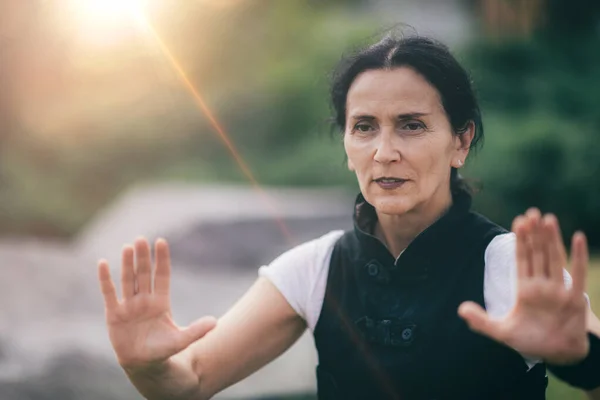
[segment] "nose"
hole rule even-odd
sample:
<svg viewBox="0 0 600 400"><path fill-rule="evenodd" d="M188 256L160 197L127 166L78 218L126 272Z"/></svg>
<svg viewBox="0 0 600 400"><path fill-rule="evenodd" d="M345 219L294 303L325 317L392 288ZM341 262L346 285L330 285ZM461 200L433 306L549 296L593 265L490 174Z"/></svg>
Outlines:
<svg viewBox="0 0 600 400"><path fill-rule="evenodd" d="M381 132L378 138L376 150L374 156L374 160L379 163L386 164L400 161L400 151L394 143L393 134L386 132Z"/></svg>

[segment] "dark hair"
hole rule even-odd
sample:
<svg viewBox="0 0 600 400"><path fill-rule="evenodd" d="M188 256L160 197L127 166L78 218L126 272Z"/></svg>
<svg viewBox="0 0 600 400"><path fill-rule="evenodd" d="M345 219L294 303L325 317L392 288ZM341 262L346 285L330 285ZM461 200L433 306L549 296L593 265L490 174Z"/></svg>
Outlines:
<svg viewBox="0 0 600 400"><path fill-rule="evenodd" d="M438 92L454 133L460 135L466 132L470 122L474 123L475 131L470 147L473 150L483 139L484 133L480 110L469 75L450 52L447 46L431 38L416 36L398 38L393 35L389 35L377 43L361 50L350 56L343 59L334 73L331 91L331 99L334 110L334 121L343 132L345 128L347 95L351 85L358 75L368 70L389 69L404 66L410 67L423 76ZM451 189L453 193L460 191L472 193L473 189L458 173L456 168L451 169Z"/></svg>

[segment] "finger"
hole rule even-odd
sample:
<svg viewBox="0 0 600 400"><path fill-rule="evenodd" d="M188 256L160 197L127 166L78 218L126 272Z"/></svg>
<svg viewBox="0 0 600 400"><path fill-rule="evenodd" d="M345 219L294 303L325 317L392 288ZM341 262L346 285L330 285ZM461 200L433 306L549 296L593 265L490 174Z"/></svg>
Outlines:
<svg viewBox="0 0 600 400"><path fill-rule="evenodd" d="M576 295L583 294L586 289L587 272L589 260L589 255L586 237L582 232L576 232L573 237L572 242L571 273L573 280L572 290Z"/></svg>
<svg viewBox="0 0 600 400"><path fill-rule="evenodd" d="M546 233L547 241L547 253L549 269L549 275L550 279L558 283L563 283L563 269L567 264L567 260L566 251L560 230L559 224L557 219L553 214L549 214L544 217L544 229Z"/></svg>
<svg viewBox="0 0 600 400"><path fill-rule="evenodd" d="M171 270L169 248L167 242L163 239L158 239L156 242L155 247L156 269L154 283L154 293L162 295L169 296L170 286L170 280Z"/></svg>
<svg viewBox="0 0 600 400"><path fill-rule="evenodd" d="M152 269L151 262L150 247L147 240L143 238L138 238L135 243L136 261L136 277L138 288L137 293L151 293L151 279Z"/></svg>
<svg viewBox="0 0 600 400"><path fill-rule="evenodd" d="M134 250L132 246L126 244L122 251L122 264L121 277L122 295L125 300L132 298L135 294L135 283L134 256Z"/></svg>
<svg viewBox="0 0 600 400"><path fill-rule="evenodd" d="M216 327L217 321L214 317L203 317L190 325L186 328L181 331L181 335L178 343L180 351L190 346L191 344L205 336L210 331Z"/></svg>
<svg viewBox="0 0 600 400"><path fill-rule="evenodd" d="M505 332L502 324L500 321L491 319L480 305L470 301L468 301L461 304L458 310L458 314L466 321L471 330L487 336L495 340L502 342L504 341Z"/></svg>
<svg viewBox="0 0 600 400"><path fill-rule="evenodd" d="M529 278L532 274L530 262L528 255L528 242L527 227L526 223L527 219L523 216L517 216L514 221L512 229L516 236L516 255L517 275L519 280L525 279Z"/></svg>
<svg viewBox="0 0 600 400"><path fill-rule="evenodd" d="M110 272L109 266L106 260L100 260L98 267L98 273L101 289L103 296L106 308L110 310L116 308L119 304L114 283L113 283Z"/></svg>
<svg viewBox="0 0 600 400"><path fill-rule="evenodd" d="M534 277L545 278L548 276L547 271L547 262L546 258L543 234L540 224L541 215L539 210L535 208L527 210L527 215L531 229L529 237L530 249L530 255L532 267L532 272Z"/></svg>

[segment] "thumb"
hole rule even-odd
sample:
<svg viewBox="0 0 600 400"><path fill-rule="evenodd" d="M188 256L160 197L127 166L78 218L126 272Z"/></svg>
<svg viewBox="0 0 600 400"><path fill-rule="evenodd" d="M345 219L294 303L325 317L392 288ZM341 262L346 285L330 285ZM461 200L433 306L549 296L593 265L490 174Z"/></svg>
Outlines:
<svg viewBox="0 0 600 400"><path fill-rule="evenodd" d="M179 342L179 346L182 350L186 348L196 341L200 339L213 329L215 328L217 321L214 317L208 316L199 319L191 324L187 327L182 329Z"/></svg>
<svg viewBox="0 0 600 400"><path fill-rule="evenodd" d="M501 322L490 318L483 308L478 304L472 301L468 301L461 304L458 309L458 313L467 323L470 329L474 331L487 336L498 341L503 341L503 331Z"/></svg>

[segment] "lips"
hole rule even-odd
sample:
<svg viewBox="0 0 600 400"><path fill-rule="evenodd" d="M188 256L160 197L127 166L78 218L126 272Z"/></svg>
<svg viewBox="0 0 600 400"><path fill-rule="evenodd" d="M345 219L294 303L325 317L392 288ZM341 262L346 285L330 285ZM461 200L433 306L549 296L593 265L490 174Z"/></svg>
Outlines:
<svg viewBox="0 0 600 400"><path fill-rule="evenodd" d="M384 190L394 190L399 189L399 188L404 186L404 183L408 180L395 177L381 177L374 180L374 183Z"/></svg>
<svg viewBox="0 0 600 400"><path fill-rule="evenodd" d="M404 179L392 177L383 177L375 179L375 182L382 183L399 183L407 181Z"/></svg>

